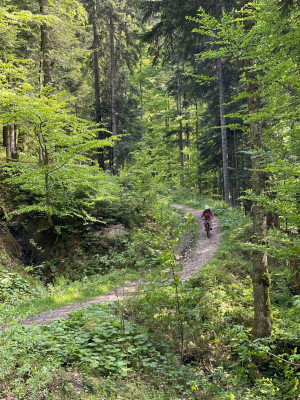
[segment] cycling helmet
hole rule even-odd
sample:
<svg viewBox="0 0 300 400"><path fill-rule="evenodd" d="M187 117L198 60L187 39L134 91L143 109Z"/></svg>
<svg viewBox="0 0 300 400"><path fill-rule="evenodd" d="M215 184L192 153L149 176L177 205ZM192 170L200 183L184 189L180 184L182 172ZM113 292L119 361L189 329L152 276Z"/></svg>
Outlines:
<svg viewBox="0 0 300 400"><path fill-rule="evenodd" d="M205 209L209 209L209 206L207 205L205 205Z"/></svg>

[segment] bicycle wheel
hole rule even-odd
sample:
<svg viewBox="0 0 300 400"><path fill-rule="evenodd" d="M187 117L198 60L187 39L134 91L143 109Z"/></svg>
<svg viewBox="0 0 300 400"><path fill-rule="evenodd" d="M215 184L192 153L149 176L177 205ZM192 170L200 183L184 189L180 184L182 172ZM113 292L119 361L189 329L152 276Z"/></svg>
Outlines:
<svg viewBox="0 0 300 400"><path fill-rule="evenodd" d="M210 238L210 222L208 218L206 221L206 228L207 238Z"/></svg>

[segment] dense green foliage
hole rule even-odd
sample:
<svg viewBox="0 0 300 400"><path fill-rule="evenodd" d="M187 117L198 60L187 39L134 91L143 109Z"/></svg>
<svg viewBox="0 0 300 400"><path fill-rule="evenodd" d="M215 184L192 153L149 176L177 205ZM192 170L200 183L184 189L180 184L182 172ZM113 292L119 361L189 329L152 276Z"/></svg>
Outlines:
<svg viewBox="0 0 300 400"><path fill-rule="evenodd" d="M2 388L2 393L10 390L19 397L25 397L35 399L40 398L43 387L47 388L56 375L56 371L49 372L55 366L73 367L107 376L115 375L123 377L127 377L134 369L148 370L148 374L163 374L168 375L166 367L170 365L170 361L156 350L145 332L132 324L114 315L113 310L105 306L95 306L77 311L68 320L59 320L47 327L41 328L19 328L10 335L6 351L1 360L1 380L6 381L8 386ZM20 362L22 359L22 368L17 372L13 364ZM12 381L16 381L16 387L11 387ZM18 378L25 383L19 386ZM36 387L37 380L41 380L40 384ZM40 365L34 365L33 359ZM1 339L6 340L5 333ZM21 375L15 377L16 372ZM26 336L26 343L23 342ZM12 368L7 368L9 364Z"/></svg>
<svg viewBox="0 0 300 400"><path fill-rule="evenodd" d="M299 3L287 0L225 1L133 0L0 0L0 157L0 398L31 399L110 399L295 400L299 395L299 309L300 305L299 234ZM172 201L200 209L208 203L221 221L223 233L222 242L215 256L189 281L183 282L178 278L179 260L191 251L200 227L188 213L171 210ZM48 326L22 326L18 321L43 311L93 298L141 276L148 280L130 300L78 310L67 319L59 320ZM254 330L259 307L264 308L262 323L267 320L268 326L260 335Z"/></svg>
<svg viewBox="0 0 300 400"><path fill-rule="evenodd" d="M179 252L178 240L180 232L194 231L193 220L187 219L179 229L172 225L174 250L166 247L160 258L163 271L148 275L149 283L139 289L139 296L113 306L95 306L77 311L67 320L59 320L48 327L12 327L1 334L3 361L1 391L6 394L13 393L19 398L42 398L46 392L49 398L107 398L136 399L140 398L167 399L183 398L224 399L292 399L299 393L298 378L299 355L296 350L299 336L299 318L296 299L293 308L284 273L279 265L271 268L273 283L271 291L275 324L271 337L253 342L249 330L252 323L252 293L250 273L249 251L242 246L251 233L250 219L215 202L214 208L217 216L221 218L224 232L222 244L214 258L190 281L183 283L176 278L170 285L169 279L177 269L174 257ZM85 286L92 296L92 279L76 283L57 282L53 288L53 296L64 301L63 295L84 292ZM166 213L160 215L156 222L162 231L171 225ZM158 229L157 234L147 236L147 246L154 246L156 241L163 243ZM39 292L39 303L44 295L49 308L55 305L49 302L49 294ZM31 301L32 311L37 310L35 303ZM191 199L190 205L197 206L198 202ZM107 283L112 281L113 275L108 275ZM20 312L20 308L15 308L16 317ZM102 281L94 277L97 286Z"/></svg>

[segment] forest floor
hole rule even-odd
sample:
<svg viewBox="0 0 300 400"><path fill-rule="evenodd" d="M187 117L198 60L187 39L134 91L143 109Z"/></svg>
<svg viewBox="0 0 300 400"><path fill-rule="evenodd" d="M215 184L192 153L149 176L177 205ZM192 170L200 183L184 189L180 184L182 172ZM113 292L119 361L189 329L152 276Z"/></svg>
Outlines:
<svg viewBox="0 0 300 400"><path fill-rule="evenodd" d="M178 256L178 262L181 270L177 272L182 281L188 280L202 268L213 256L217 250L221 240L220 224L218 219L214 217L213 224L213 229L211 232L211 237L208 239L204 230L203 223L201 219L202 210L196 210L188 207L172 204L173 207L189 212L194 215L198 223L200 232L197 242L196 247L192 249L192 240L185 242L185 248L181 250L181 255ZM77 309L93 304L122 300L129 296L139 292L139 287L146 282L136 280L123 285L105 294L84 302L77 303L51 310L45 311L37 315L28 317L19 323L26 325L41 324L43 325L50 324L54 319L67 317L71 313Z"/></svg>

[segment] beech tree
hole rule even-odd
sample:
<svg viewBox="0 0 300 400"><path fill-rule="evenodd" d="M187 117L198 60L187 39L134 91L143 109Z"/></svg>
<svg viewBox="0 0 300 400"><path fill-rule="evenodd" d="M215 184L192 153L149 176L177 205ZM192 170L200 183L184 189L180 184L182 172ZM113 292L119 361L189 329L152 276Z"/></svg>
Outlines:
<svg viewBox="0 0 300 400"><path fill-rule="evenodd" d="M249 132L251 145L253 150L252 159L252 189L256 197L264 194L266 186L266 173L261 170L264 146L262 134L262 121L257 117L261 109L261 103L259 87L256 70L252 70L257 60L253 59L248 59L245 63L245 75L247 83L248 104L248 108L250 123ZM268 270L267 254L257 249L253 251L253 273L252 277L254 296L254 318L253 331L254 337L263 337L270 336L271 330L271 308L269 290L270 282L270 278ZM266 213L256 201L252 206L253 213L253 240L258 244L262 244L267 236L267 226ZM246 35L251 29L253 25L248 19L244 26Z"/></svg>
<svg viewBox="0 0 300 400"><path fill-rule="evenodd" d="M260 165L261 160L259 156L263 146L262 135L261 121L256 117L260 110L260 97L257 83L256 82L256 73L251 68L253 65L253 58L249 57L249 51L247 56L243 56L245 60L244 67L247 85L248 108L249 116L249 132L252 148L255 153L252 157L252 186L253 190L258 196L264 191L265 185L265 174L261 172ZM271 316L269 292L269 279L266 254L263 254L259 251L253 251L253 273L252 277L254 290L254 327L253 332L256 337L270 336L271 320ZM229 29L232 35L231 21L231 17L224 14L222 22L218 22L215 18L207 15L202 8L199 12L198 19L193 19L200 24L200 28L195 30L213 39L211 42L213 52L203 54L202 57L208 57L220 60L220 56L229 55L227 51L228 42L230 39L225 33ZM266 216L264 212L258 205L254 205L253 210L253 236L256 243L261 243L266 234ZM251 29L251 27L244 31L245 36ZM214 50L214 44L219 43L216 50Z"/></svg>
<svg viewBox="0 0 300 400"><path fill-rule="evenodd" d="M2 88L11 92L18 91L21 86L28 85L37 93L44 87L51 83L51 88L56 90L63 86L61 76L58 80L57 73L63 63L66 68L66 48L61 47L61 31L64 31L64 39L69 38L70 47L74 47L74 39L77 28L85 22L85 11L77 0L70 0L61 5L54 1L40 0L31 3L21 2L17 9L10 1L1 10L1 27L4 34L1 38L3 40L0 46L0 58L2 77L1 82ZM7 149L8 158L18 158L18 141L22 141L23 148L26 141L26 132L21 133L16 125L4 128L3 142ZM56 47L60 47L60 58L56 51Z"/></svg>
<svg viewBox="0 0 300 400"><path fill-rule="evenodd" d="M255 337L269 336L271 329L271 311L269 293L270 281L267 263L267 253L274 255L277 251L269 251L267 243L276 244L276 238L267 237L267 229L266 214L271 211L281 214L284 222L283 211L277 199L281 194L285 184L280 178L268 177L267 172L279 170L275 165L279 151L282 157L292 160L294 151L287 151L291 143L295 144L297 140L294 131L297 118L295 109L296 93L295 89L299 86L299 75L295 53L297 36L295 22L299 12L297 8L290 8L290 15L283 28L280 7L276 2L261 2L247 5L238 12L223 15L222 24L201 9L198 16L199 33L210 37L210 44L219 46L217 50L202 53L203 58L217 58L221 56L239 65L241 76L240 84L234 100L247 103L247 113L241 108L240 112L231 113L231 117L240 118L248 129L251 145L252 175L252 189L247 191L247 197L252 200L253 222L253 237L251 246L253 253L254 320L253 333ZM290 248L292 276L297 280L298 275L293 256L297 244L293 241ZM291 190L287 196L293 204L295 199ZM292 232L295 228L292 216L290 228ZM297 287L297 283L293 280L293 287ZM291 175L295 174L290 167ZM283 43L279 48L278 42ZM282 152L277 148L281 146ZM286 176L287 180L293 179ZM277 223L277 229L281 227ZM275 247L280 245L278 241Z"/></svg>
<svg viewBox="0 0 300 400"><path fill-rule="evenodd" d="M16 124L23 129L35 139L40 152L39 161L34 155L34 150L31 157L12 164L8 170L10 177L7 181L10 185L18 187L22 190L31 190L35 195L35 200L33 204L21 205L14 210L11 215L33 211L44 212L47 217L49 227L53 225L53 215L59 216L70 215L79 211L70 207L70 199L68 195L68 186L75 188L80 181L81 171L86 173L94 150L102 146L110 146L114 143L110 139L99 141L95 136L99 128L95 125L68 113L66 101L58 95L37 97L30 91L26 93L12 94L1 100L2 117L3 123ZM74 169L78 170L74 177ZM85 179L89 180L87 173Z"/></svg>

